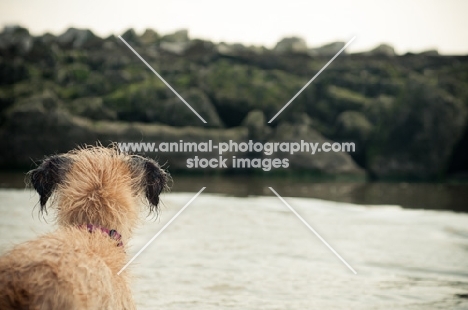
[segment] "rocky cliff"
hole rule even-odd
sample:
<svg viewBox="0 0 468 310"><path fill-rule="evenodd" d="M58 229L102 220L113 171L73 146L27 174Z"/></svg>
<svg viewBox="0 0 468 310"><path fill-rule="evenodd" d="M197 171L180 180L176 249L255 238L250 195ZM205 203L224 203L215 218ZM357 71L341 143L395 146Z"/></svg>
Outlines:
<svg viewBox="0 0 468 310"><path fill-rule="evenodd" d="M71 28L58 37L51 34L32 36L26 28L8 26L0 35L0 167L29 167L32 161L51 153L66 151L78 144L117 141L173 141L186 140L245 141L252 139L264 142L297 140L355 142L356 152L290 157L291 170L316 172L335 175L346 174L360 175L364 173L377 179L434 179L467 172L468 138L467 128L468 112L468 56L440 56L434 51L418 54L396 55L391 46L382 45L369 52L358 54L342 54L271 124L267 123L342 46L343 42L335 42L322 47L309 48L301 38L284 38L273 49L192 39L185 30L164 36L150 29L140 35L130 29L121 35L208 122L204 125L117 37L99 38L91 30ZM184 170L187 154L176 153L161 157L175 169Z"/></svg>

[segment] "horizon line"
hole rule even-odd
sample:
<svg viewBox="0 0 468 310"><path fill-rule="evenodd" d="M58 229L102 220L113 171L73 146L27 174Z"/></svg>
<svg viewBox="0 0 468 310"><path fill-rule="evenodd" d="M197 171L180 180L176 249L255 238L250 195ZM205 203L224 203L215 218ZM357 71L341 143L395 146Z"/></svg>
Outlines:
<svg viewBox="0 0 468 310"><path fill-rule="evenodd" d="M122 33L108 31L104 32L88 27L79 27L72 25L62 28L62 30L54 30L46 29L42 31L36 31L19 23L4 23L0 25L2 33L9 28L13 28L17 27L27 29L30 35L35 37L39 37L47 34L51 34L58 37L70 29L89 30L96 36L102 39L107 39L113 36L116 38L129 30L133 30L140 38L146 30L152 30L159 34L161 37L173 34L176 32L186 30L188 34L189 41L198 40L208 41L217 44L225 44L229 45L240 44L246 47L250 47L265 48L273 51L277 43L286 38L298 38L303 40L306 44L307 50L319 48L334 43L346 43L346 41L342 40L333 39L312 45L310 45L304 37L298 34L296 35L292 34L290 35L280 36L275 43L267 44L259 42L245 42L237 41L217 40L207 37L190 37L190 28L179 28L166 32L162 32L150 27L142 29L130 27L122 31ZM369 52L383 45L387 45L393 48L396 56L402 56L408 54L420 54L430 52L437 52L439 56L468 56L468 50L464 52L441 52L438 47L433 47L421 48L417 50L406 49L405 51L398 49L390 42L380 41L366 48L362 47L356 49L350 48L352 50L345 54L357 54Z"/></svg>

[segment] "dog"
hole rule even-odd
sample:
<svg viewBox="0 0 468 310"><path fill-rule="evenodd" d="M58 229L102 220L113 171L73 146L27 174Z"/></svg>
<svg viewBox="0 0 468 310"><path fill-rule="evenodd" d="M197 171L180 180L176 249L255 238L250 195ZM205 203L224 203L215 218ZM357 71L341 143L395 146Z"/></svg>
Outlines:
<svg viewBox="0 0 468 310"><path fill-rule="evenodd" d="M53 232L19 245L0 257L0 309L62 309L66 310L85 309L136 309L129 284L130 277L126 268L122 273L118 274L128 260L125 247L140 219L141 199L146 200L150 213L157 213L161 191L166 190L170 176L156 161L135 155L130 155L120 152L117 147L86 146L67 153L46 158L40 166L28 173L32 185L39 195L40 212L47 212L46 205L49 201L48 207L54 209L58 228Z"/></svg>

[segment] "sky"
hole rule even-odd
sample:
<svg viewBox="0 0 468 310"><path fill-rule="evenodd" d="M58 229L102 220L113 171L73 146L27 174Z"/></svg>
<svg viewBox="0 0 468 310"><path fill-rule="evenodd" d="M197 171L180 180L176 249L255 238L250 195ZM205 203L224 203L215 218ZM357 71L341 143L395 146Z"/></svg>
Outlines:
<svg viewBox="0 0 468 310"><path fill-rule="evenodd" d="M238 0L234 1L206 0L143 1L139 0L116 1L112 0L0 0L0 26L13 25L20 25L29 29L32 34L37 35L49 32L56 34L63 33L68 27L87 28L101 36L123 33L127 28L133 28L139 33L150 27L163 35L179 29L188 29L191 37L210 40L215 42L242 43L248 45L262 45L272 48L282 37L297 36L305 39L309 47L315 47L334 41L348 42L354 35L356 38L349 48L350 52L369 50L382 43L391 44L398 53L415 52L436 49L442 54L468 54L468 0L361 0L301 1L297 0L275 1Z"/></svg>

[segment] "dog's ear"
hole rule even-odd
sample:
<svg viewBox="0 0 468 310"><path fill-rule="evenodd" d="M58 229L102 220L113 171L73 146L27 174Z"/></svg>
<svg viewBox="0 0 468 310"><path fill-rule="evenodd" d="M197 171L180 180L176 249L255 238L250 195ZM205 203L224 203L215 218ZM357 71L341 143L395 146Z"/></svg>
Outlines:
<svg viewBox="0 0 468 310"><path fill-rule="evenodd" d="M38 193L40 197L41 212L46 210L46 204L48 200L59 183L63 181L65 173L69 166L71 159L65 156L61 155L54 155L44 160L39 167L29 172L30 182Z"/></svg>
<svg viewBox="0 0 468 310"><path fill-rule="evenodd" d="M162 191L167 188L167 184L170 179L169 174L161 168L157 162L151 159L146 158L138 156L133 156L131 160L132 171L141 182L138 183L144 187L145 196L149 204L150 212L156 211L159 203L159 197Z"/></svg>

